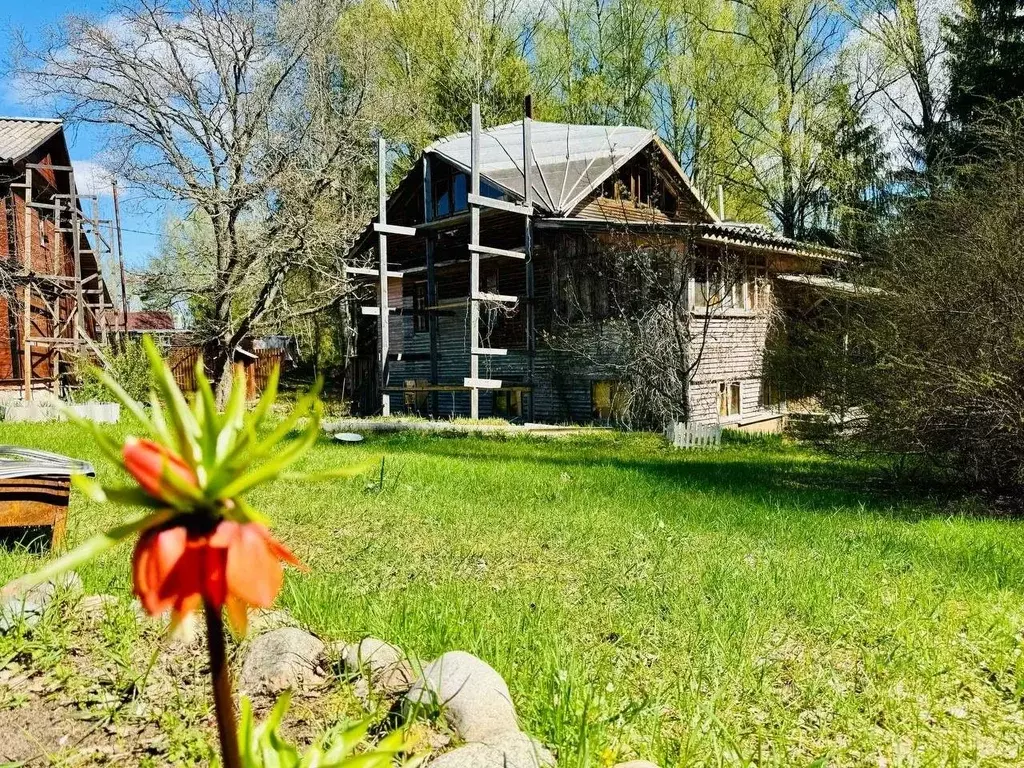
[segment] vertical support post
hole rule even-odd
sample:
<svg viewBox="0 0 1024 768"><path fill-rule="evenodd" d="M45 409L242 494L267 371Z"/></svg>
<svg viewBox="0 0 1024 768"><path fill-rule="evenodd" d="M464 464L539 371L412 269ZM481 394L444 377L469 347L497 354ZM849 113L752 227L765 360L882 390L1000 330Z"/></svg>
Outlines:
<svg viewBox="0 0 1024 768"><path fill-rule="evenodd" d="M470 377L474 383L470 390L470 415L472 419L479 419L479 390L475 383L479 378L479 356L474 352L480 346L479 331L479 304L477 297L479 293L480 263L480 255L474 247L480 245L480 206L475 204L470 204L470 242L473 247L470 253L471 262L470 267L469 331L470 351ZM480 152L480 106L475 102L472 106L471 144L471 192L475 197L480 194L479 156Z"/></svg>
<svg viewBox="0 0 1024 768"><path fill-rule="evenodd" d="M93 240L94 257L97 265L96 292L97 300L93 311L95 321L99 324L101 344L106 345L108 341L107 319L103 291L105 284L100 256L107 251L100 229L99 222L100 218L99 211L98 196L93 195L91 199L92 203L92 217L90 221L90 227Z"/></svg>
<svg viewBox="0 0 1024 768"><path fill-rule="evenodd" d="M72 223L75 289L76 293L76 314L75 327L73 336L76 340L80 340L82 335L85 331L84 297L82 283L81 260L81 218L79 208L79 203L73 170L69 175L70 199L70 212Z"/></svg>
<svg viewBox="0 0 1024 768"><path fill-rule="evenodd" d="M390 416L390 395L384 391L387 386L387 365L389 350L389 331L388 260L386 235L381 229L378 233L379 304L378 321L379 345L379 365L378 376L383 416ZM383 225L387 223L386 218L386 141L380 136L378 143L378 222Z"/></svg>
<svg viewBox="0 0 1024 768"><path fill-rule="evenodd" d="M438 338L438 315L434 309L437 305L437 296L435 262L435 239L433 233L426 231L425 250L429 341L430 347L430 385L435 388L439 383ZM423 182L424 224L432 219L432 184L430 155L423 155ZM430 412L433 417L438 417L439 405L438 391L432 390L430 394Z"/></svg>
<svg viewBox="0 0 1024 768"><path fill-rule="evenodd" d="M117 180L112 178L112 189L114 216L114 224L116 228L117 244L117 259L120 279L121 306L124 338L127 338L128 322L128 305L126 289L126 279L123 252L122 232L120 218Z"/></svg>
<svg viewBox="0 0 1024 768"><path fill-rule="evenodd" d="M54 246L53 250L54 260L54 274L61 274L63 267L63 242L61 197L54 197ZM60 397L60 375L61 351L59 346L53 345L51 353L51 371L53 379L52 384L53 395ZM51 335L55 337L59 335L60 321L61 296L58 294L54 299L51 313L53 328Z"/></svg>
<svg viewBox="0 0 1024 768"><path fill-rule="evenodd" d="M531 422L535 420L534 409L535 365L536 345L534 284L534 267L532 257L533 239L532 216L526 215L524 225L524 243L526 290L527 382L529 389L527 397L526 420ZM532 205L532 98L528 94L525 99L523 124L524 170L524 205L528 207Z"/></svg>
<svg viewBox="0 0 1024 768"><path fill-rule="evenodd" d="M32 284L30 276L25 283L23 294L23 334L22 338L23 350L23 398L26 402L31 400L32 356L30 339L31 335L31 316ZM25 173L24 212L24 264L26 272L30 275L32 271L32 211L33 169L27 167Z"/></svg>

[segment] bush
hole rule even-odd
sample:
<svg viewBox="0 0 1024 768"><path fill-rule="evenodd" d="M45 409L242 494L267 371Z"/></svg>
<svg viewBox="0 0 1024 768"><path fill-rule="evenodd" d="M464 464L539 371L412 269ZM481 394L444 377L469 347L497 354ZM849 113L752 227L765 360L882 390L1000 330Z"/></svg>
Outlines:
<svg viewBox="0 0 1024 768"><path fill-rule="evenodd" d="M132 398L144 402L149 400L150 369L147 357L140 341L133 339L127 339L121 348L110 346L103 352L109 364L105 371L114 378ZM75 402L110 401L110 393L96 374L96 362L88 358L81 358L76 365L76 375L79 385L72 395Z"/></svg>
<svg viewBox="0 0 1024 768"><path fill-rule="evenodd" d="M986 159L959 171L953 183L932 198L916 202L898 221L890 236L879 276L887 294L851 323L851 342L871 360L851 378L852 398L860 403L867 416L862 434L878 447L926 459L962 480L1005 491L1024 491L1024 227L1024 112L1020 118L988 126Z"/></svg>

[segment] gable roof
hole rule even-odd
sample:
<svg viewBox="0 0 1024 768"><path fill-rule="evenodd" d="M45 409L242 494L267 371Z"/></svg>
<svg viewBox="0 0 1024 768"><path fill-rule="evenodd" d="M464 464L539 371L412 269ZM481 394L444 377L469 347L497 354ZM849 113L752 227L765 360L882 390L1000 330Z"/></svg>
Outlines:
<svg viewBox="0 0 1024 768"><path fill-rule="evenodd" d="M531 197L536 204L550 214L566 215L607 178L652 142L662 151L684 184L713 221L716 217L694 188L685 174L651 130L640 127L585 125L531 121ZM523 147L523 122L518 121L480 131L480 177L520 198L524 198ZM425 148L424 153L438 156L466 173L470 173L471 137L470 133L461 133L438 140Z"/></svg>
<svg viewBox="0 0 1024 768"><path fill-rule="evenodd" d="M62 131L62 122L56 119L9 117L0 117L0 161L16 163L22 160L47 141Z"/></svg>

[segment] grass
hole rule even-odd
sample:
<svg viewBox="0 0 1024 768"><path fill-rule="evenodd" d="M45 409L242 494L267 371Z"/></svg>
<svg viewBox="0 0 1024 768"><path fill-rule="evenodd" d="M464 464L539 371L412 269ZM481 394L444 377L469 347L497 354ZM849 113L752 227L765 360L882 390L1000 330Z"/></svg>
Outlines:
<svg viewBox="0 0 1024 768"><path fill-rule="evenodd" d="M308 470L384 456L383 483L377 470L357 480L302 489L281 483L252 494L254 504L274 518L278 533L312 569L288 576L283 605L325 638L380 636L425 659L458 648L483 657L506 677L526 729L557 749L562 768L643 757L664 766L823 765L848 766L1019 765L1024 757L1024 634L1024 525L970 514L970 507L887 490L873 469L776 441L747 441L713 453L673 452L652 436L614 434L552 440L396 434L346 446L323 438L304 463ZM3 440L95 459L105 480L113 474L74 425L3 425ZM127 591L129 552L125 548L82 570L88 592ZM69 531L75 541L111 522L118 511L75 498ZM0 580L33 567L33 555L0 552Z"/></svg>

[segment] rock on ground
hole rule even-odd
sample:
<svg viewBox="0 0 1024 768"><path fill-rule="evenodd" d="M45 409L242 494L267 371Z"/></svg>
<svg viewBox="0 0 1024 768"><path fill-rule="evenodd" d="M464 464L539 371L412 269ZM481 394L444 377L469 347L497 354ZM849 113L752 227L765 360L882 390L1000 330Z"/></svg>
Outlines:
<svg viewBox="0 0 1024 768"><path fill-rule="evenodd" d="M0 632L8 632L23 622L26 627L31 627L37 624L45 611L59 594L78 595L83 592L82 580L76 572L70 571L37 585L23 592L0 599Z"/></svg>
<svg viewBox="0 0 1024 768"><path fill-rule="evenodd" d="M524 733L514 731L495 736L485 742L470 743L441 755L429 763L430 768L554 768L555 759L551 752L537 741Z"/></svg>
<svg viewBox="0 0 1024 768"><path fill-rule="evenodd" d="M248 632L250 636L256 636L277 629L285 627L294 627L298 624L289 612L279 609L258 609L250 612L249 617Z"/></svg>
<svg viewBox="0 0 1024 768"><path fill-rule="evenodd" d="M449 724L461 738L467 741L485 741L490 737L518 731L517 715L506 683L494 669L477 657L462 651L452 651L444 654L426 666L406 696L405 704L407 712L418 707L440 708Z"/></svg>
<svg viewBox="0 0 1024 768"><path fill-rule="evenodd" d="M345 644L341 649L341 659L346 671L365 675L368 679L369 686L380 695L393 696L409 691L415 678L414 668L400 648L377 638L367 637L357 643Z"/></svg>
<svg viewBox="0 0 1024 768"><path fill-rule="evenodd" d="M275 695L287 689L300 691L318 686L324 682L324 663L325 645L320 639L298 628L286 627L268 632L257 637L249 644L239 678L239 686L241 691L251 694Z"/></svg>

